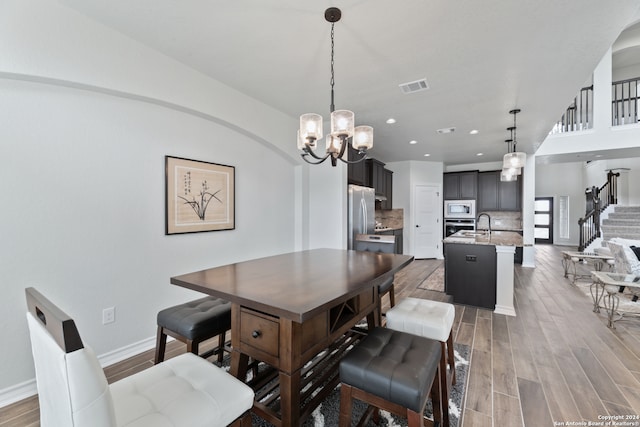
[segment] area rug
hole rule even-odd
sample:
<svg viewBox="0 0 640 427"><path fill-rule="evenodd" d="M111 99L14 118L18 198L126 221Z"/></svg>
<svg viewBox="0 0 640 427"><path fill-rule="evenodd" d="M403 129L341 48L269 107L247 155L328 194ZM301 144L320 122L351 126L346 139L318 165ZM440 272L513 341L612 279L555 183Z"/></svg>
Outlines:
<svg viewBox="0 0 640 427"><path fill-rule="evenodd" d="M458 426L462 410L462 405L469 365L469 347L461 344L454 344L456 362L456 384L450 392L449 401L450 426L454 427ZM340 386L338 385L303 424L303 427L331 427L338 426L340 399ZM379 426L388 427L407 427L407 418L398 417L385 411L381 411L381 418ZM354 426L367 408L365 404L355 399L352 410L352 423ZM257 427L273 427L272 424L253 414L252 426ZM429 401L424 414L431 419L432 409ZM377 426L371 420L366 426ZM228 356L225 360L225 368L228 369Z"/></svg>
<svg viewBox="0 0 640 427"><path fill-rule="evenodd" d="M436 291L440 292L444 292L444 266L439 266L426 278L418 285L417 289Z"/></svg>

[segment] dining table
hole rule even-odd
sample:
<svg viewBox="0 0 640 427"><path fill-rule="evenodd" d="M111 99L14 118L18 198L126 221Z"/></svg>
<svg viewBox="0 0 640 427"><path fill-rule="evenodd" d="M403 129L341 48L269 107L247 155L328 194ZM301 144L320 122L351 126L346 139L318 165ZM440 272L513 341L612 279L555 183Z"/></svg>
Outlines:
<svg viewBox="0 0 640 427"><path fill-rule="evenodd" d="M276 426L299 426L339 383L337 366L343 354L353 347L368 329L379 325L380 309L378 286L413 261L413 256L337 249L311 249L238 262L172 277L170 283L227 300L231 303L231 352L230 373L254 387L256 395L252 412ZM251 364L257 361L269 369L250 370ZM356 328L365 318L367 327Z"/></svg>

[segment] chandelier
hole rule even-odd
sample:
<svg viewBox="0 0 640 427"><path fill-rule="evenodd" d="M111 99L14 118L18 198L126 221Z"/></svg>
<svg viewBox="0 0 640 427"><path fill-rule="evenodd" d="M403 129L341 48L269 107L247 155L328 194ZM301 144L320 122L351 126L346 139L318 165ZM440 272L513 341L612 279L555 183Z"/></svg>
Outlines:
<svg viewBox="0 0 640 427"><path fill-rule="evenodd" d="M504 141L508 144L506 153L503 158L503 168L501 174L501 181L515 181L518 175L521 175L521 171L525 164L526 160L526 153L516 151L517 140L516 139L516 115L522 110L518 109L514 109L508 112L514 116L514 123L512 127L507 128L511 133L511 138Z"/></svg>
<svg viewBox="0 0 640 427"><path fill-rule="evenodd" d="M335 110L334 99L334 86L335 82L334 63L334 24L341 19L341 10L332 6L325 11L325 20L331 23L331 60L330 64L331 74L330 84L331 90L330 119L330 131L326 138L326 151L323 156L316 154L314 150L317 145L317 141L323 138L323 120L321 115L313 113L308 113L300 115L300 125L297 137L297 147L302 151L301 156L309 164L320 164L330 157L332 166L336 166L338 159L346 163L357 163L363 161L366 157L366 151L373 147L373 128L369 126L359 126L354 128L355 117L353 112L348 110ZM349 141L360 156L357 160L351 161L343 159L346 147Z"/></svg>

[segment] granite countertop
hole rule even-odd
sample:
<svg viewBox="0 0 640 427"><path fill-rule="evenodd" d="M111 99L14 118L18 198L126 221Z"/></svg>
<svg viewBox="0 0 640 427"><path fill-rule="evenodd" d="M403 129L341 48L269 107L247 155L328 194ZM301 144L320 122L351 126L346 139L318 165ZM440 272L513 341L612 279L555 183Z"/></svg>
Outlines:
<svg viewBox="0 0 640 427"><path fill-rule="evenodd" d="M523 238L518 232L512 231L492 231L491 234L487 234L481 231L477 232L467 231L462 230L442 240L445 243L477 244L484 245L511 246L523 247Z"/></svg>

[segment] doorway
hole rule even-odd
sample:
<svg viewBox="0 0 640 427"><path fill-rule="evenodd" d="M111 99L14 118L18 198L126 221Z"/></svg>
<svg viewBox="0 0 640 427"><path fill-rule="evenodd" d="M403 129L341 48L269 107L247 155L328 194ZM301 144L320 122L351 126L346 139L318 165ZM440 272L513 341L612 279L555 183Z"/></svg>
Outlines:
<svg viewBox="0 0 640 427"><path fill-rule="evenodd" d="M534 236L536 244L553 244L553 197L535 197L534 214Z"/></svg>
<svg viewBox="0 0 640 427"><path fill-rule="evenodd" d="M416 259L436 258L441 257L442 252L441 250L442 226L441 222L442 210L442 204L439 187L438 185L416 185L414 188L414 215L413 240L413 254Z"/></svg>

